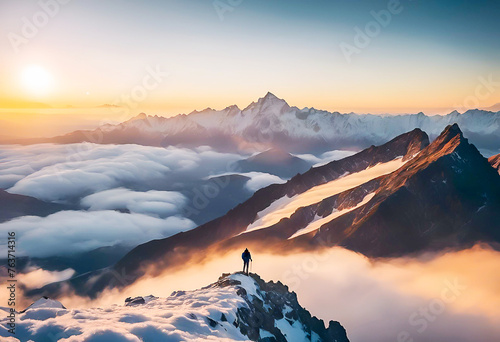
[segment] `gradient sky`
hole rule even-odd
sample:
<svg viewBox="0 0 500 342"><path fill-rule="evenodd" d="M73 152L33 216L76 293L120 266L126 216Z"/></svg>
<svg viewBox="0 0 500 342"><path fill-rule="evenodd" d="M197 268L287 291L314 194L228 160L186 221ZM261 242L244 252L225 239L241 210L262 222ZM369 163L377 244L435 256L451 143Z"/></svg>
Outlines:
<svg viewBox="0 0 500 342"><path fill-rule="evenodd" d="M140 85L150 68L158 68L169 73L158 86L147 92L147 98L134 102L130 117L142 111L166 116L208 107L219 108L234 104L244 107L269 91L299 107L313 107L329 110L381 113L414 112L422 111L430 113L465 107L481 84L480 77L500 80L500 2L481 0L400 1L401 13L392 15L391 22L348 62L339 46L343 43L354 45L355 27L362 29L374 19L369 11L387 10L389 1L367 0L354 1L340 0L244 0L220 17L214 4L235 3L239 0L134 0L73 0L59 8L59 12L15 51L11 42L13 33L22 36L23 16L31 22L42 9L37 1L0 0L0 107L63 107L68 106L88 108L111 103L124 104L119 99ZM30 87L23 75L29 66L37 66L50 76L50 87L42 79L40 89ZM497 87L478 98L479 107L488 107L500 102L500 91ZM56 0L41 0L50 3Z"/></svg>

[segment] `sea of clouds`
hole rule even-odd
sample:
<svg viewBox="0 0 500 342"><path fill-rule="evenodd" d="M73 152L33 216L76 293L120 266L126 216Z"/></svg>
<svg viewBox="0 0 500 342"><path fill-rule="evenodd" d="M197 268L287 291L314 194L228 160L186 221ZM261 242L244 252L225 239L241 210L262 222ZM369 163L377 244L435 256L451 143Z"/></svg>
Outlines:
<svg viewBox="0 0 500 342"><path fill-rule="evenodd" d="M10 193L34 197L44 201L66 204L74 210L64 210L45 217L25 216L0 224L0 231L15 231L17 236L18 256L44 257L88 251L100 247L120 244L135 245L154 239L166 237L193 228L197 225L189 218L184 217L183 212L187 199L180 191L167 190L180 183L186 184L223 170L243 156L213 152L209 147L195 150L175 148L159 148L134 145L100 145L84 143L67 145L44 144L27 146L1 146L0 151L0 187Z"/></svg>
<svg viewBox="0 0 500 342"><path fill-rule="evenodd" d="M326 321L337 320L345 327L351 341L391 342L443 341L466 342L470 341L497 342L500 337L500 276L497 271L500 266L500 253L484 246L478 246L464 251L429 254L411 258L371 260L357 253L336 247L318 252L307 252L284 255L263 254L256 250L252 250L253 272L257 273L265 280L281 281L298 294L299 303L313 314ZM73 314L87 313L81 317L82 336L88 336L96 331L95 322L110 322L125 313L124 299L128 297L152 295L168 298L175 290L193 290L215 282L222 273L238 271L241 266L241 251L228 251L225 255L215 254L203 263L194 264L175 270L168 270L156 277L144 277L126 288L108 290L94 300L78 297L70 292L58 298ZM168 334L177 334L176 325L166 320L158 320L158 310L141 309L141 320L132 324L113 323L107 325L110 336L120 341L129 339L134 342L134 329L145 327ZM57 326L60 332L74 327L62 317L58 319L40 320L32 317L33 328L50 330ZM215 305L226 305L218 302L215 293L211 302ZM201 303L191 302L198 307L207 301ZM0 293L0 300L6 300ZM82 308L96 308L89 311Z"/></svg>
<svg viewBox="0 0 500 342"><path fill-rule="evenodd" d="M0 187L12 193L36 197L41 200L66 204L74 209L61 211L45 217L25 216L0 224L0 234L16 230L18 255L45 257L87 251L100 247L121 244L135 245L193 228L197 225L183 213L188 199L178 188L222 174L241 174L248 178L246 186L254 190L280 180L274 175L249 172L243 174L231 168L234 163L249 156L216 152L207 147L195 149L161 148L132 145L105 145L83 144L61 145L44 144L28 146L0 146ZM496 342L499 338L500 303L499 252L485 248L477 247L466 251L424 256L420 258L372 261L359 254L337 248L319 253L301 253L289 255L270 255L252 251L254 261L253 270L267 280L280 280L297 293L301 304L319 318L338 320L345 326L352 341L452 341L461 342L473 340ZM224 255L215 255L205 263L167 272L156 278L144 278L124 289L107 291L93 301L68 293L60 298L69 310L84 307L103 307L110 313L109 305L122 304L125 297L152 294L167 298L173 290L192 290L214 282L222 272L239 271L241 250ZM74 270L51 271L30 267L17 280L28 289L67 279L74 274ZM318 164L344 154L336 152L317 157L302 155L312 163ZM165 329L146 314L144 324L154 324L156 329ZM112 333L117 336L131 334L124 326ZM40 329L51 329L51 320L38 322ZM0 253L4 253L5 245L0 245ZM0 293L0 301L7 301Z"/></svg>
<svg viewBox="0 0 500 342"><path fill-rule="evenodd" d="M272 183L281 183L285 180L275 175L261 172L240 172L235 166L238 161L250 156L217 152L206 146L193 149L170 147L164 148L134 145L102 145L87 143L65 145L49 144L0 146L0 188L10 193L34 197L43 201L68 205L68 209L45 217L25 216L0 224L0 232L17 231L19 256L46 257L87 251L100 247L121 244L135 245L154 239L162 238L197 227L196 219L186 213L186 208L193 205L186 196L186 191L203 181L209 181L217 176L238 174L247 178L245 188L249 194ZM353 152L333 151L320 156L306 155L300 156L312 164L323 163L346 156ZM209 201L217 201L221 199L215 196ZM0 244L0 253L7 247ZM204 208L196 208L200 213Z"/></svg>

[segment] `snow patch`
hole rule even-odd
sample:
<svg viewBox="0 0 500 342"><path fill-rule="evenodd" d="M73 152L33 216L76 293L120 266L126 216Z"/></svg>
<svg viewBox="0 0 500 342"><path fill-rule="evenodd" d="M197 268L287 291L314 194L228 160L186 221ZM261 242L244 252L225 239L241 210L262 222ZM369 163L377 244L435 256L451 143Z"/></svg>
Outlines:
<svg viewBox="0 0 500 342"><path fill-rule="evenodd" d="M297 209L317 203L327 198L358 186L378 177L391 173L403 166L406 162L400 157L392 161L385 163L380 163L357 173L345 174L341 177L321 185L312 188L301 194L296 195L292 197L284 196L272 203L265 209L257 214L257 218L247 229L244 233L268 227L277 223L282 219L289 218Z"/></svg>
<svg viewBox="0 0 500 342"><path fill-rule="evenodd" d="M344 209L340 211L335 210L329 215L325 217L321 217L317 215L316 216L313 221L309 223L309 225L293 234L289 239L292 239L305 234L309 233L318 229L325 224L362 206L368 203L375 195L375 193L371 193L366 195L363 200L353 207Z"/></svg>

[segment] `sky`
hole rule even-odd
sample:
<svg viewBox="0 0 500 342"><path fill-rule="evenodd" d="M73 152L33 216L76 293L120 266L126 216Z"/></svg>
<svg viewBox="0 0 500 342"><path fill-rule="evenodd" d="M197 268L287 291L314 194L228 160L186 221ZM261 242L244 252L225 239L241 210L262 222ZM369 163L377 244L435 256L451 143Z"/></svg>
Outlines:
<svg viewBox="0 0 500 342"><path fill-rule="evenodd" d="M235 103L242 108L270 91L298 107L313 107L332 111L374 113L446 113L453 109L484 108L500 102L500 45L499 2L484 0L400 1L348 0L162 0L139 1L135 0L48 0L28 1L0 0L0 120L36 120L30 116L52 114L78 117L83 129L92 116L113 121L122 121L141 112L169 116L209 107L219 109Z"/></svg>

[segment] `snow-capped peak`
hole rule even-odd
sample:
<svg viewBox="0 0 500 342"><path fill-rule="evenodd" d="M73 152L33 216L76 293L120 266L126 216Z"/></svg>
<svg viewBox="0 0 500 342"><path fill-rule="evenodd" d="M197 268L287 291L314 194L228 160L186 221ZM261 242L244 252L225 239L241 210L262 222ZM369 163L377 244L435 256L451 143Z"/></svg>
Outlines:
<svg viewBox="0 0 500 342"><path fill-rule="evenodd" d="M260 106L264 106L283 105L288 105L286 101L282 99L279 98L273 94L269 92L264 96L264 97L259 99L257 103L262 105Z"/></svg>
<svg viewBox="0 0 500 342"><path fill-rule="evenodd" d="M267 92L267 93L263 98L264 100L269 101L280 100L284 101L285 100L280 99L272 93L271 92Z"/></svg>
<svg viewBox="0 0 500 342"><path fill-rule="evenodd" d="M286 101L269 92L265 96L252 103L242 110L233 105L221 110L208 109L167 118L147 116L143 113L121 124L114 126L100 126L100 131L106 133L102 140L112 143L131 143L150 144L155 146L178 145L189 147L208 145L218 149L261 151L270 147L278 147L290 152L302 153L321 152L329 150L347 148L364 148L371 145L379 145L403 133L419 128L427 132L431 139L436 138L445 127L456 122L463 129L466 136L473 135L481 137L476 143L480 149L482 141L490 150L498 145L500 133L500 114L479 110L470 110L463 114L454 111L447 115L428 116L421 112L417 114L381 115L329 112L308 107L301 109L290 107ZM82 138L81 132L75 132L59 138L54 138L55 143L61 141L65 143L75 141L80 142Z"/></svg>
<svg viewBox="0 0 500 342"><path fill-rule="evenodd" d="M126 122L130 122L138 120L143 120L148 118L147 114L146 114L142 112L143 113L138 114L137 116L133 117Z"/></svg>
<svg viewBox="0 0 500 342"><path fill-rule="evenodd" d="M36 309L44 308L45 309L66 309L61 302L49 298L44 296L31 304L31 305L21 312L25 312L29 310Z"/></svg>

